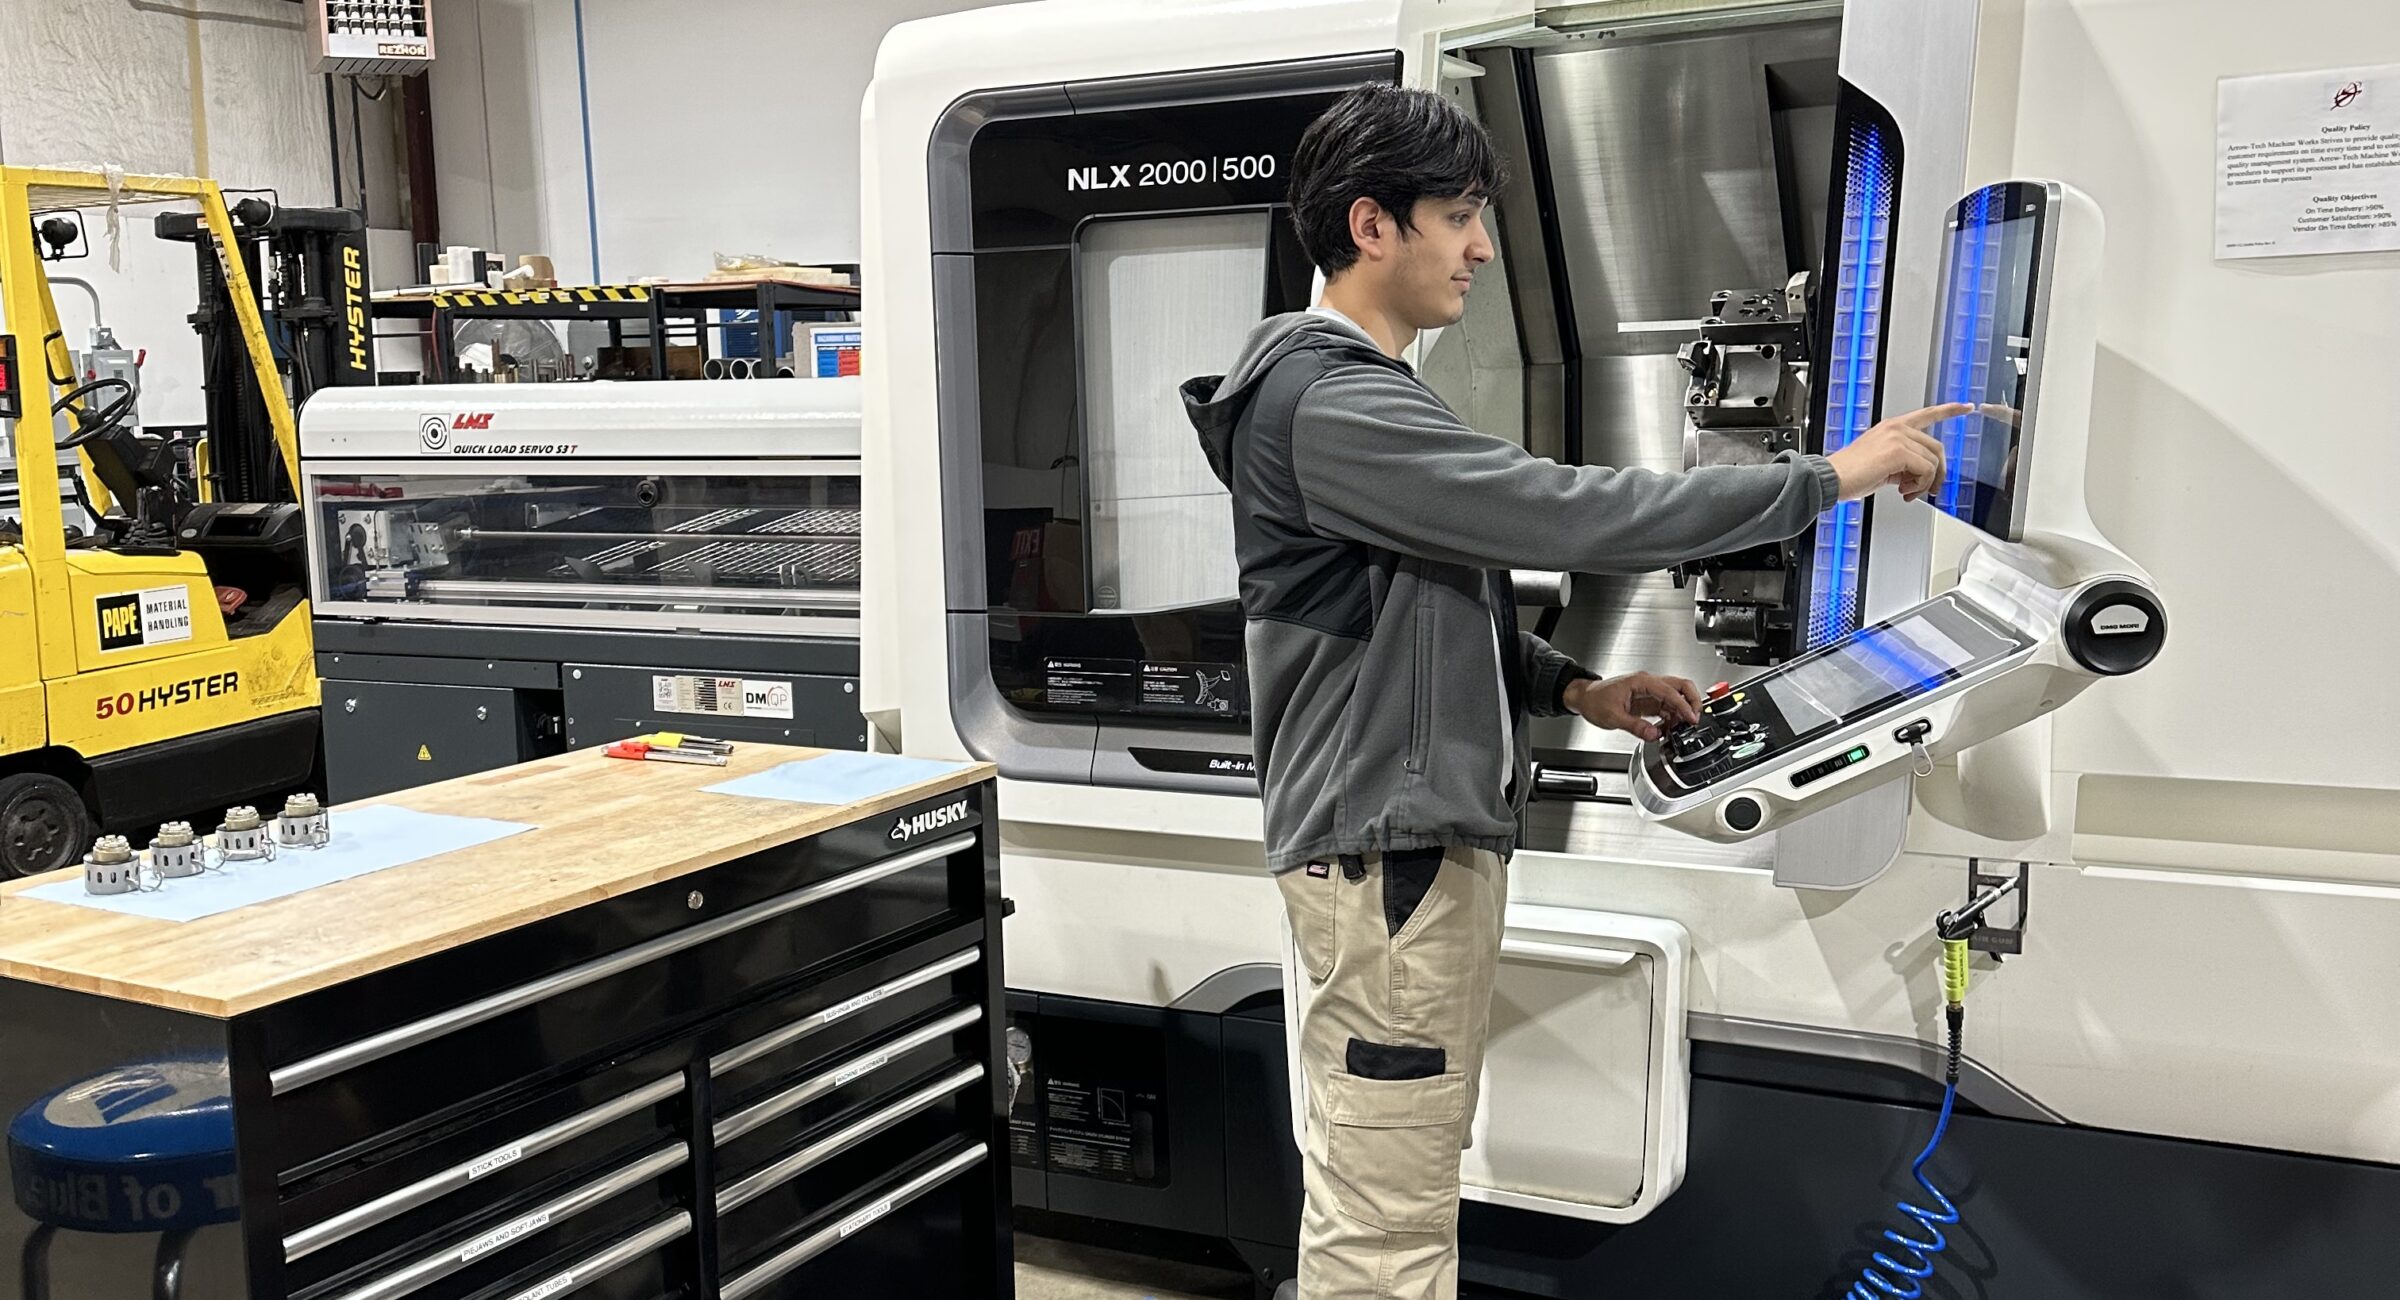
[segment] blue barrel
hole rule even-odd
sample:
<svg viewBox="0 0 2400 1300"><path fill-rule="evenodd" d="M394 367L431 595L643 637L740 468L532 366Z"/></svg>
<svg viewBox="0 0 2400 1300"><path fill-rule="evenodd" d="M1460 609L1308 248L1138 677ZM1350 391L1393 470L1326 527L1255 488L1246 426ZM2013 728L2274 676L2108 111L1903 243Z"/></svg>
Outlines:
<svg viewBox="0 0 2400 1300"><path fill-rule="evenodd" d="M86 1232L120 1233L186 1230L237 1219L241 1203L235 1168L230 1075L224 1058L166 1060L118 1067L60 1089L20 1113L8 1127L7 1142L16 1205L36 1222Z"/></svg>

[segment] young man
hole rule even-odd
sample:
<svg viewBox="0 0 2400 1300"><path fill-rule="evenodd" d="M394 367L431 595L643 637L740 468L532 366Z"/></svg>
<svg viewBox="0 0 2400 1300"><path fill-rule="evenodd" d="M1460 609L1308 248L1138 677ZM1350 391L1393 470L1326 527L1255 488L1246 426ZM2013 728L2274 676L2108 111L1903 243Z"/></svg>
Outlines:
<svg viewBox="0 0 2400 1300"><path fill-rule="evenodd" d="M1943 453L1924 428L1967 408L1933 408L1878 425L1836 455L1671 474L1556 464L1468 428L1398 359L1421 330L1457 323L1476 271L1495 255L1482 216L1501 169L1488 138L1458 107L1433 94L1373 84L1346 95L1306 132L1294 159L1289 192L1300 240L1327 280L1318 307L1261 323L1228 376L1190 380L1182 392L1213 469L1231 488L1267 845L1313 994L1300 1039L1310 1115L1298 1294L1305 1300L1455 1296L1459 1157L1474 1111L1517 818L1529 791L1527 715L1579 714L1593 724L1655 739L1659 720L1697 720L1695 684L1643 672L1604 681L1516 625L1508 568L1632 574L1799 534L1827 507L1891 484L1917 497L1939 482Z"/></svg>

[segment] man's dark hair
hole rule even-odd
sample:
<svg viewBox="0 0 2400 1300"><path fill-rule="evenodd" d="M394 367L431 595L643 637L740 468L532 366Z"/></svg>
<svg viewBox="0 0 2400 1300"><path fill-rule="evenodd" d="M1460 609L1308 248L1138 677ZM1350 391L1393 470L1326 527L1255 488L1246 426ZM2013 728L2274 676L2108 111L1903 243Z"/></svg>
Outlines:
<svg viewBox="0 0 2400 1300"><path fill-rule="evenodd" d="M1306 130L1296 150L1288 191L1298 238L1311 261L1329 277L1355 263L1359 253L1349 231L1348 213L1358 197L1372 198L1412 233L1411 209L1418 199L1490 198L1504 181L1502 163L1486 132L1458 106L1436 93L1371 82L1346 93Z"/></svg>

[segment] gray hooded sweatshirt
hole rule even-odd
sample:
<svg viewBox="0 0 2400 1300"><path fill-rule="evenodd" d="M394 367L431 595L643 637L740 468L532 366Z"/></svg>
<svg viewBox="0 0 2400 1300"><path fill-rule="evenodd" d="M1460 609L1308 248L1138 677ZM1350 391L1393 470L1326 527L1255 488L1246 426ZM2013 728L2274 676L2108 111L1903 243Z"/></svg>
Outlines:
<svg viewBox="0 0 2400 1300"><path fill-rule="evenodd" d="M1630 575L1797 535L1838 498L1838 476L1823 457L1786 454L1774 465L1707 467L1680 474L1555 463L1467 427L1404 365L1343 322L1307 312L1270 317L1253 330L1229 375L1189 379L1180 390L1211 467L1232 493L1257 769L1263 790L1268 864L1279 873L1313 862L1426 848L1479 848L1509 856L1530 784L1527 715L1558 716L1567 684L1594 675L1517 625L1509 568ZM1496 627L1502 649L1500 674L1491 672Z"/></svg>

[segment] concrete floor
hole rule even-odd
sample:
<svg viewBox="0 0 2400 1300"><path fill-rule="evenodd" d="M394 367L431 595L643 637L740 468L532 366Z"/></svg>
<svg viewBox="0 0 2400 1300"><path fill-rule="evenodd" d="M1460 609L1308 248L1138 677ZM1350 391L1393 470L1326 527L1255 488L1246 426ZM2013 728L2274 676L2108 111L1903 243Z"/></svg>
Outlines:
<svg viewBox="0 0 2400 1300"><path fill-rule="evenodd" d="M1020 1300L1250 1300L1253 1293L1248 1278L1241 1274L1021 1235L1017 1239L1017 1294Z"/></svg>

